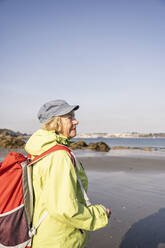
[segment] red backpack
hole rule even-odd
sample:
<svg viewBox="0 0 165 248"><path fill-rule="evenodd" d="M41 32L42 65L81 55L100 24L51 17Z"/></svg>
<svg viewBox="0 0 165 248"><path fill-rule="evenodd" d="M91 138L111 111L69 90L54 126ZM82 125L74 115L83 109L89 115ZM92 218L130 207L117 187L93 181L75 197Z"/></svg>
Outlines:
<svg viewBox="0 0 165 248"><path fill-rule="evenodd" d="M8 154L5 158L0 165L0 247L5 248L30 248L31 246L32 237L35 235L37 229L47 214L46 212L41 218L36 228L32 227L33 209L33 198L32 175L32 165L50 153L59 150L64 150L68 152L73 162L75 162L70 149L65 146L61 145L57 145L40 155L36 157L31 161L26 157L20 153L14 152Z"/></svg>

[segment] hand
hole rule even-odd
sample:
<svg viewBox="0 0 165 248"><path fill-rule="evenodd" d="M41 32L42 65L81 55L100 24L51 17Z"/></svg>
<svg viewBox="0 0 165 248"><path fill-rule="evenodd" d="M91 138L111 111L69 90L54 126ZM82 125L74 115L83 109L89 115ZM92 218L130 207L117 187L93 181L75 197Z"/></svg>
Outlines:
<svg viewBox="0 0 165 248"><path fill-rule="evenodd" d="M106 212L109 219L111 214L111 213L110 209L106 208Z"/></svg>

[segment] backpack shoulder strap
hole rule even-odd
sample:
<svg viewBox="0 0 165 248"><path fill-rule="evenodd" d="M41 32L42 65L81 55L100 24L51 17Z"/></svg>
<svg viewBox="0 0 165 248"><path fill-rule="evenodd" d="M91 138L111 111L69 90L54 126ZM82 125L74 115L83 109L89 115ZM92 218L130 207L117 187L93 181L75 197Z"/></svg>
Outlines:
<svg viewBox="0 0 165 248"><path fill-rule="evenodd" d="M49 154L55 151L62 150L64 150L69 153L69 154L74 165L75 168L76 166L76 162L73 155L72 156L71 150L67 147L63 145L57 145L53 146L53 147L49 149L45 152L40 155L36 156L28 165L29 166L35 163L45 157Z"/></svg>
<svg viewBox="0 0 165 248"><path fill-rule="evenodd" d="M85 191L80 178L78 174L79 173L76 173L78 182L79 182L81 190L84 196L85 201L88 208L90 205L92 205L90 201L86 192L87 191ZM76 158L76 157L72 151L71 154L75 162L75 164L78 164L78 162Z"/></svg>

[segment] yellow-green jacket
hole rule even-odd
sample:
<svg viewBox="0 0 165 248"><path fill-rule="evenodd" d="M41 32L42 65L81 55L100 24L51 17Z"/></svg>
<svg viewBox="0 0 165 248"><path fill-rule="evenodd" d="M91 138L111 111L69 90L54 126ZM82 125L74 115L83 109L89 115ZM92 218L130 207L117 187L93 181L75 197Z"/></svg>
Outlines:
<svg viewBox="0 0 165 248"><path fill-rule="evenodd" d="M32 248L84 248L88 239L88 235L87 231L93 231L107 225L108 221L106 212L103 206L99 205L92 205L87 207L79 184L77 180L77 173L79 176L86 192L87 190L87 178L81 164L77 165L76 172L69 155L65 150L60 150L52 153L36 163L33 167L33 184L35 197L34 216L33 225L36 226L46 209L48 214L39 227L35 236L34 236ZM48 131L40 129L30 137L25 147L26 151L33 156L39 155L55 145L58 144L68 145L69 140L63 136L55 134L55 131Z"/></svg>

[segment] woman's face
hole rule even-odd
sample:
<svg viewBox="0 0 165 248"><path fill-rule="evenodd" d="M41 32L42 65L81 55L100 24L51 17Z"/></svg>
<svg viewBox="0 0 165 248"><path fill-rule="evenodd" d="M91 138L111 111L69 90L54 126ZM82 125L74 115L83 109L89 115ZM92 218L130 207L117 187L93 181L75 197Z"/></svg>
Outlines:
<svg viewBox="0 0 165 248"><path fill-rule="evenodd" d="M76 125L78 125L78 122L75 117L75 112L73 111L61 117L62 127L62 129L61 134L68 138L72 138L76 136Z"/></svg>

